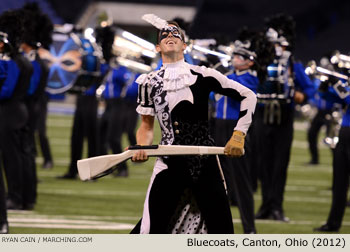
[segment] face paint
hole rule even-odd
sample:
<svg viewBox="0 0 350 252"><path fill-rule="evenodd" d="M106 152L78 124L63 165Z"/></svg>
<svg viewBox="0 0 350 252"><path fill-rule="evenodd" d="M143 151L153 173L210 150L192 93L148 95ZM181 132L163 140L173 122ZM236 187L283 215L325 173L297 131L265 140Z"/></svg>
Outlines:
<svg viewBox="0 0 350 252"><path fill-rule="evenodd" d="M159 42L165 38L167 38L170 32L173 35L171 36L178 38L182 41L183 41L183 39L181 35L181 33L178 27L174 26L167 26L167 27L161 30L159 38Z"/></svg>

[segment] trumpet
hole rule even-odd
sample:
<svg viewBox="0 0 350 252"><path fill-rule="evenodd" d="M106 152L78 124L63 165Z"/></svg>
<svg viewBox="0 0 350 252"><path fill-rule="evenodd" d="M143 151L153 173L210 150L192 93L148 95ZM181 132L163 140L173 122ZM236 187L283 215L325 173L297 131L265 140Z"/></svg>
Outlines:
<svg viewBox="0 0 350 252"><path fill-rule="evenodd" d="M330 61L332 64L336 64L339 68L345 68L349 70L350 68L350 56L343 54L342 55L339 51L335 51L333 55L330 59Z"/></svg>
<svg viewBox="0 0 350 252"><path fill-rule="evenodd" d="M312 76L321 80L321 82L330 82L333 86L337 92L336 86L340 85L348 85L349 77L343 74L321 67L317 66L315 61L311 60L305 70L305 74ZM333 108L331 113L326 115L325 118L328 122L325 138L323 140L324 144L328 146L329 148L334 149L339 141L339 131L341 127L342 117L342 110L338 107ZM331 81L330 78L334 78L338 80L336 83L332 83L332 79ZM340 80L345 80L348 81L344 84ZM319 88L321 91L325 91L321 87L322 83ZM342 97L342 93L338 93L339 96Z"/></svg>
<svg viewBox="0 0 350 252"><path fill-rule="evenodd" d="M209 49L209 45L216 45L216 41L213 39L197 39L195 40L190 40L186 49L185 53L189 53L193 59L198 60L204 62L208 62L211 66L213 68L223 73L229 71L229 67L233 64L231 62L232 56L230 53L231 48L219 45L217 47L221 52Z"/></svg>
<svg viewBox="0 0 350 252"><path fill-rule="evenodd" d="M317 66L316 62L313 60L309 62L308 65L305 70L305 73L310 76L314 76L314 77L319 79L323 82L327 81L331 78L329 77L333 77L337 79L341 79L347 81L349 81L349 77L346 75L333 71L327 69L319 66Z"/></svg>
<svg viewBox="0 0 350 252"><path fill-rule="evenodd" d="M192 40L189 44L186 52L192 53L198 52L203 54L204 56L209 55L217 56L220 60L224 60L229 61L231 60L231 56L227 54L223 53L208 49L207 47L200 45L196 43L196 40Z"/></svg>

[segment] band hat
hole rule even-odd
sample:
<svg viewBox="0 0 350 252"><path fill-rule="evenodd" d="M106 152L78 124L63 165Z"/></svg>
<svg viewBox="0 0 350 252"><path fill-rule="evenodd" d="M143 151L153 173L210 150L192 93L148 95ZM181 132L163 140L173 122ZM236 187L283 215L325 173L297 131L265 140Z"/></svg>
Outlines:
<svg viewBox="0 0 350 252"><path fill-rule="evenodd" d="M289 42L287 40L284 36L280 36L278 32L274 29L273 28L269 28L266 33L266 36L270 42L282 44L280 45L285 46L289 46Z"/></svg>
<svg viewBox="0 0 350 252"><path fill-rule="evenodd" d="M248 40L243 42L239 40L236 40L234 43L234 47L233 54L236 54L248 57L249 59L253 61L257 56L255 52L248 49L251 47L251 42Z"/></svg>
<svg viewBox="0 0 350 252"><path fill-rule="evenodd" d="M8 44L9 43L8 38L8 34L4 32L0 31L0 39L3 43Z"/></svg>

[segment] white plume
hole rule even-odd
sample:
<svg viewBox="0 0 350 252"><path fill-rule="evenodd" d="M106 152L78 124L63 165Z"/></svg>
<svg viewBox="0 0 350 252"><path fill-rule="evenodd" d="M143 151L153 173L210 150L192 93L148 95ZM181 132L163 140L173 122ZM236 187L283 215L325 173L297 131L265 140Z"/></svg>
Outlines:
<svg viewBox="0 0 350 252"><path fill-rule="evenodd" d="M158 29L161 30L167 26L168 25L167 21L164 20L153 14L146 14L142 16L142 19L146 21L154 26Z"/></svg>

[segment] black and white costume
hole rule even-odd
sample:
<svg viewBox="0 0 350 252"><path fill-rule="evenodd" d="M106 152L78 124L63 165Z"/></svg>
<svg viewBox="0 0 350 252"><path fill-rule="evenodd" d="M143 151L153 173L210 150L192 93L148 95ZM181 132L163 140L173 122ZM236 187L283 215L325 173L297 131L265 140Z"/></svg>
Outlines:
<svg viewBox="0 0 350 252"><path fill-rule="evenodd" d="M213 69L188 64L181 60L177 62L165 64L158 70L140 76L137 80L139 87L138 103L137 112L142 115L157 116L162 134L161 144L172 145L199 145L212 146L216 144L209 134L208 121L208 98L211 91L225 95L242 102L239 119L235 129L246 133L250 125L256 102L255 94L251 90L219 73ZM214 156L173 156L171 157L157 158L144 204L143 218L131 233L233 233L232 217L217 161Z"/></svg>

